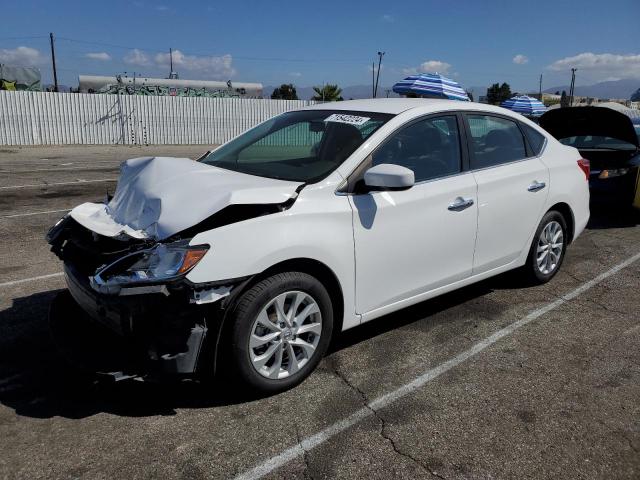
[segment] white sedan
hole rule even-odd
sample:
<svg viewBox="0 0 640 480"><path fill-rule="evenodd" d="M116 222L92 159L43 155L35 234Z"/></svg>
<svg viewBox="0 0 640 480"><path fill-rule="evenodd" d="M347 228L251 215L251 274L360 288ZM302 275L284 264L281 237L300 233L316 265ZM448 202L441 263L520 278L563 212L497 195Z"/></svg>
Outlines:
<svg viewBox="0 0 640 480"><path fill-rule="evenodd" d="M582 232L589 218L589 165L574 148L563 145L526 118L498 107L465 102L416 99L382 99L328 103L276 116L197 160L160 157L131 159L123 164L115 195L103 203L80 204L50 230L47 239L63 262L69 289L55 300L50 313L54 335L69 353L78 341L78 330L100 340L99 359L82 360L94 370L123 378L163 373L221 375L254 392L273 393L298 384L315 369L336 333L433 297L516 268L533 282L548 282L561 267L567 246Z"/></svg>

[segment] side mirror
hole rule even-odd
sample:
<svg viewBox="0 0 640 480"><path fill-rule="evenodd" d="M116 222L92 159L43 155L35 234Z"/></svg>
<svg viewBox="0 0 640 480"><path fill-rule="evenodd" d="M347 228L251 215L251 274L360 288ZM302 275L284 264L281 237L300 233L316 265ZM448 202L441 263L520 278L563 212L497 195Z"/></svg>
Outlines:
<svg viewBox="0 0 640 480"><path fill-rule="evenodd" d="M398 190L407 189L413 186L415 182L414 172L407 168L399 165L391 164L380 164L370 168L364 173L364 181L365 185L374 189L387 190Z"/></svg>

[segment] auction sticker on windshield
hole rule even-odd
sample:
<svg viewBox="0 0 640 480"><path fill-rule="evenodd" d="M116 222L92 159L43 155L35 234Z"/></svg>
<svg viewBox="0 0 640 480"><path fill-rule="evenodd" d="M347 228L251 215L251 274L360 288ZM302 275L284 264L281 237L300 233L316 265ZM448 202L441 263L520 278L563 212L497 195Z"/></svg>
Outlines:
<svg viewBox="0 0 640 480"><path fill-rule="evenodd" d="M353 115L341 114L332 114L323 121L328 122L333 122L344 123L353 125L360 126L364 124L371 119L369 117L365 117Z"/></svg>

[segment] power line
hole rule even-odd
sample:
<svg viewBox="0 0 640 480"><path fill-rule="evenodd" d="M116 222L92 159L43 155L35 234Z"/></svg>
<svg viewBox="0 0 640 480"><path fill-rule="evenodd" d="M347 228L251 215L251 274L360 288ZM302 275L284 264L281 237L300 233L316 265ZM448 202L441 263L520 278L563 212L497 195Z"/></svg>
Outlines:
<svg viewBox="0 0 640 480"><path fill-rule="evenodd" d="M0 41L9 40L16 40L37 39L45 39L49 37L45 35L38 35L36 36L25 36L5 37L0 37Z"/></svg>
<svg viewBox="0 0 640 480"><path fill-rule="evenodd" d="M256 61L292 62L295 63L316 63L320 62L327 63L344 63L363 62L368 60L360 59L328 58L316 58L312 59L272 57L260 57L240 56L231 54L216 54L209 52L205 53L201 52L189 52L189 55L222 57L229 55L234 59ZM140 46L129 46L100 42L80 40L67 37L56 37L56 39L65 41L90 45L129 50L135 49L152 53L166 53L166 51Z"/></svg>

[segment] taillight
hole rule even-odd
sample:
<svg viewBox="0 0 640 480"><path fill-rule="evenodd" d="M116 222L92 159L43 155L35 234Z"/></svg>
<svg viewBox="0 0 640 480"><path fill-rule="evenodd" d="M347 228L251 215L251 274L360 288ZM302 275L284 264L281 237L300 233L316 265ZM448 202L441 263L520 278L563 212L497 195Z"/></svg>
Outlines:
<svg viewBox="0 0 640 480"><path fill-rule="evenodd" d="M589 180L590 172L590 164L589 160L582 158L576 161L579 167L584 173L587 181Z"/></svg>

